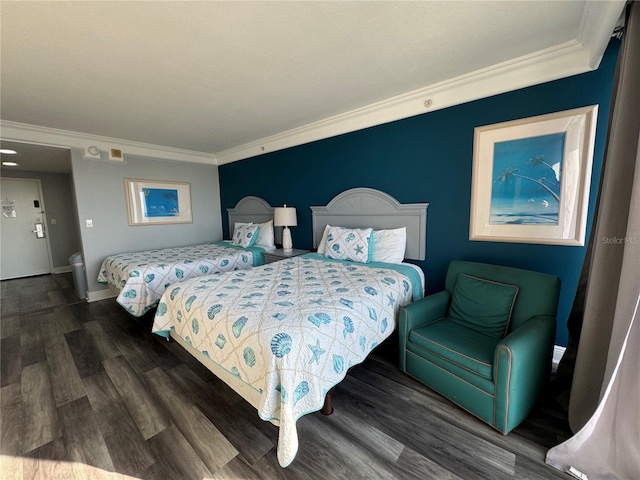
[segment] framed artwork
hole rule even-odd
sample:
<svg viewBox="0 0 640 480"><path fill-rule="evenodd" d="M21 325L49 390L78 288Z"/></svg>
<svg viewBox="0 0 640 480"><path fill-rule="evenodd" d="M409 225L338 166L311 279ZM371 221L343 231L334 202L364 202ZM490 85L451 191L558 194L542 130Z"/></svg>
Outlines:
<svg viewBox="0 0 640 480"><path fill-rule="evenodd" d="M125 187L128 221L129 225L146 225L192 223L192 216L190 190L190 184L185 182L169 182L152 180L130 179L125 179Z"/></svg>
<svg viewBox="0 0 640 480"><path fill-rule="evenodd" d="M561 112L475 128L470 223L470 240L566 245L584 245L598 105L594 105Z"/></svg>

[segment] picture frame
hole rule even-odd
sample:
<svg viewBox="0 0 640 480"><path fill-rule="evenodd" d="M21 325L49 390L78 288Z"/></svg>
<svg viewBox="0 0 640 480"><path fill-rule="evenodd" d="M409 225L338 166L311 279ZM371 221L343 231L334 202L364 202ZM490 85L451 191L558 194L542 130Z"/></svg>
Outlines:
<svg viewBox="0 0 640 480"><path fill-rule="evenodd" d="M585 245L585 236L598 104L570 110L478 127L474 131L474 146L469 240L480 241L509 242L581 246Z"/></svg>
<svg viewBox="0 0 640 480"><path fill-rule="evenodd" d="M192 211L191 204L190 183L139 179L124 179L125 188L128 224L132 226L177 224L192 223Z"/></svg>

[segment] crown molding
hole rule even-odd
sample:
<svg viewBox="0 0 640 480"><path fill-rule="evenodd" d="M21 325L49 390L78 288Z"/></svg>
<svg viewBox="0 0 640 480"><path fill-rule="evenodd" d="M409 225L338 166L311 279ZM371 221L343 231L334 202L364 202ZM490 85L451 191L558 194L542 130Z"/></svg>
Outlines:
<svg viewBox="0 0 640 480"><path fill-rule="evenodd" d="M160 159L181 161L216 165L216 158L214 154L186 150L120 139L51 128L8 121L0 119L0 137L5 140L61 147L78 148L84 150L86 158L96 158L87 154L87 147L96 146L103 152L109 152L111 148L121 149L124 155L136 155Z"/></svg>
<svg viewBox="0 0 640 480"><path fill-rule="evenodd" d="M626 0L614 0L616 1L598 2L586 1L577 38L577 40L589 53L589 65L594 70L597 68L603 56L614 29L620 18L624 18L625 10Z"/></svg>
<svg viewBox="0 0 640 480"><path fill-rule="evenodd" d="M342 134L430 112L460 104L594 70L598 67L616 23L625 4L624 0L606 2L586 2L577 39L569 42L422 88L339 115L216 153L217 164L221 165Z"/></svg>
<svg viewBox="0 0 640 480"><path fill-rule="evenodd" d="M397 96L348 112L252 142L224 151L216 153L217 164L221 165L342 134L438 110L483 98L585 72L593 69L589 65L589 54L576 40L543 51L460 76Z"/></svg>

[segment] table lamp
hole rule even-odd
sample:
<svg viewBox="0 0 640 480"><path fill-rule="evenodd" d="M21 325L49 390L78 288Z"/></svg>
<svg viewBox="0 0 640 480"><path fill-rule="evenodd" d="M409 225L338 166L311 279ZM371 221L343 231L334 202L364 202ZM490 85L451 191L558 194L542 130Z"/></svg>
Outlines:
<svg viewBox="0 0 640 480"><path fill-rule="evenodd" d="M287 254L291 253L293 249L291 234L288 227L293 226L297 226L296 207L287 207L286 204L282 207L274 207L274 226L280 226L284 227L283 231L282 240L283 252Z"/></svg>

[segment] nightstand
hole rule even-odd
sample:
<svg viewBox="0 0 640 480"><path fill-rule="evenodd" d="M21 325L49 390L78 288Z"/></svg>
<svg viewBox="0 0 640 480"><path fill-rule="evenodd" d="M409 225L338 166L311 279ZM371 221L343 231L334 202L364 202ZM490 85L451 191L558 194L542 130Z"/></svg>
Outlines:
<svg viewBox="0 0 640 480"><path fill-rule="evenodd" d="M264 252L264 263L268 264L308 253L310 253L310 250L300 249L296 249L294 248L291 253L285 254L282 249L277 249L271 252Z"/></svg>

